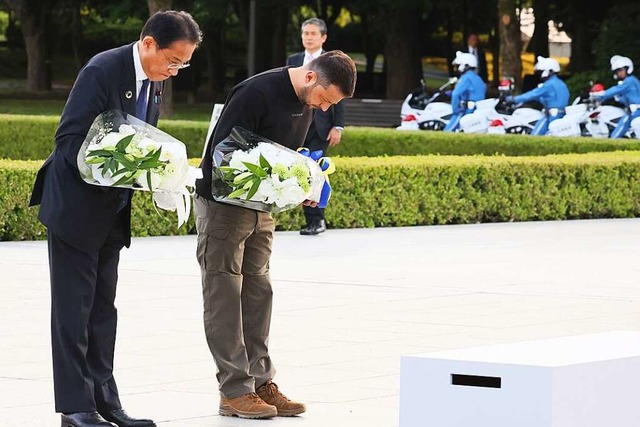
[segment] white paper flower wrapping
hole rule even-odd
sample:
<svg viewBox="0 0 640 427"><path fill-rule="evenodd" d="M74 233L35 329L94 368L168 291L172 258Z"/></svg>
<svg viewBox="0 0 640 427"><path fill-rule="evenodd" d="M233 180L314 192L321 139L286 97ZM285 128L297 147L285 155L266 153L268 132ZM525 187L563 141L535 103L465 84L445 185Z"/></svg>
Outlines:
<svg viewBox="0 0 640 427"><path fill-rule="evenodd" d="M195 186L196 179L202 178L202 171L189 165L185 145L179 140L149 124L119 110L109 110L96 117L84 142L78 153L77 162L81 177L88 183L99 186L127 188L152 192L154 204L161 209L177 212L179 226L183 225L189 218L191 206L191 195Z"/></svg>

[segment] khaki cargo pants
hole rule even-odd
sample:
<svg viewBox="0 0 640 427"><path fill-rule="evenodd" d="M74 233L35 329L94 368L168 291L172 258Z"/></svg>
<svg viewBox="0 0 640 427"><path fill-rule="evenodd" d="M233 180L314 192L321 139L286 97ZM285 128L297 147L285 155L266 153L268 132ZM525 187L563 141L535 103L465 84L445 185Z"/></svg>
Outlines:
<svg viewBox="0 0 640 427"><path fill-rule="evenodd" d="M272 248L274 222L270 214L212 201L196 196L194 202L197 233L197 257L201 270L204 307L204 325L207 342L217 366L217 376L220 391L227 399L253 392L276 374L268 353L268 342L272 308L272 290L269 274L269 264Z"/></svg>

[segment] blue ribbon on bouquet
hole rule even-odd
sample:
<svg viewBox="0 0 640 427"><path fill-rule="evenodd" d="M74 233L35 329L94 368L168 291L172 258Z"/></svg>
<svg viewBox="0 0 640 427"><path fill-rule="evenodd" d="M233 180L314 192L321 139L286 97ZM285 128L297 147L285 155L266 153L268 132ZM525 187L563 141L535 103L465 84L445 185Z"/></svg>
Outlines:
<svg viewBox="0 0 640 427"><path fill-rule="evenodd" d="M319 208L326 208L328 202L331 196L331 187L328 175L335 171L335 166L329 157L322 157L323 152L320 150L311 151L305 147L300 147L297 151L301 154L317 162L325 177L325 181L321 192L320 199L317 206Z"/></svg>

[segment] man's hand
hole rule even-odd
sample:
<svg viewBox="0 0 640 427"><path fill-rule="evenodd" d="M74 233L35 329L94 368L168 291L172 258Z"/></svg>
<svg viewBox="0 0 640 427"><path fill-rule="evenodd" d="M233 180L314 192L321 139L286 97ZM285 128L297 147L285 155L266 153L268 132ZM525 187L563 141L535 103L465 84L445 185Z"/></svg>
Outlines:
<svg viewBox="0 0 640 427"><path fill-rule="evenodd" d="M341 131L334 127L329 131L327 139L329 147L333 147L341 142Z"/></svg>
<svg viewBox="0 0 640 427"><path fill-rule="evenodd" d="M314 201L308 200L306 200L302 202L302 205L305 206L311 207L313 208L317 207L318 203Z"/></svg>

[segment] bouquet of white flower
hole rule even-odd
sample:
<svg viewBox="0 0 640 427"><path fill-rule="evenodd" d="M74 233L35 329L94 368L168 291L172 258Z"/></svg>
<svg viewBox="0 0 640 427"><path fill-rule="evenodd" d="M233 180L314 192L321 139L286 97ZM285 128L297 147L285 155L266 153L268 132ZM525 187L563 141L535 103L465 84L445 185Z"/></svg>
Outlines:
<svg viewBox="0 0 640 427"><path fill-rule="evenodd" d="M326 179L321 168L316 161L295 151L239 127L234 127L229 137L219 143L213 151L213 170L212 193L215 200L266 212L279 212L294 208L306 200L319 202Z"/></svg>
<svg viewBox="0 0 640 427"><path fill-rule="evenodd" d="M170 135L133 116L118 110L109 110L96 117L78 154L77 162L80 173L85 182L99 186L127 188L152 192L154 204L159 208L177 212L179 227L189 219L191 203L190 198L197 179L202 177L202 171L189 165L185 145Z"/></svg>

